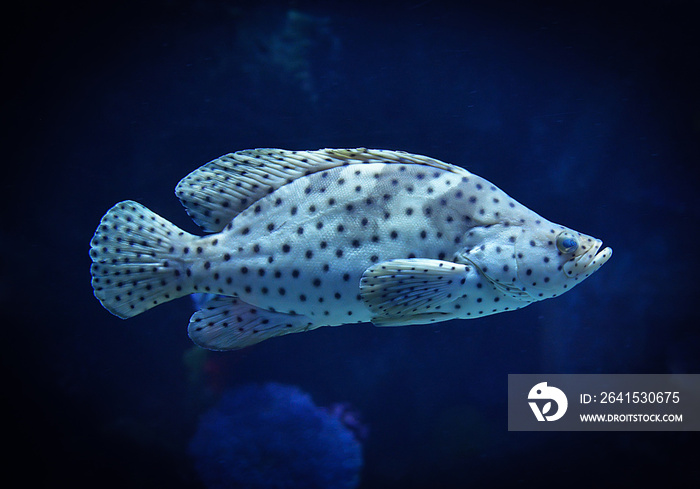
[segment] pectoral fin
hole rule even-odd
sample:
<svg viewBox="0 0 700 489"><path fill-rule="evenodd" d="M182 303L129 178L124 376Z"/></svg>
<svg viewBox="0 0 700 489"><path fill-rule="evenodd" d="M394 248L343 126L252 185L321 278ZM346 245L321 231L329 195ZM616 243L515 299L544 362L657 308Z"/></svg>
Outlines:
<svg viewBox="0 0 700 489"><path fill-rule="evenodd" d="M364 302L373 314L372 322L378 326L395 326L425 323L443 320L453 313L443 309L444 306L464 294L464 287L470 276L475 274L472 267L450 262L431 259L415 258L391 260L379 263L367 269L363 274L360 284L360 293Z"/></svg>

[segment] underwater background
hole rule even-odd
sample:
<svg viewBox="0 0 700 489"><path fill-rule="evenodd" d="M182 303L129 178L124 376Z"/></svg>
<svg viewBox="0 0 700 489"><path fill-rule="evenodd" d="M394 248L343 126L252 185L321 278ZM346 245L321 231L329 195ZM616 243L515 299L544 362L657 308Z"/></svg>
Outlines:
<svg viewBox="0 0 700 489"><path fill-rule="evenodd" d="M569 486L700 483L697 432L528 433L507 431L507 373L700 373L700 316L697 303L700 145L699 38L691 1L641 2L469 2L411 1L353 2L160 0L147 2L30 2L3 19L4 209L0 240L3 273L0 283L5 339L2 358L6 440L12 466L25 484L83 487L336 487L389 488L565 484ZM395 328L352 325L277 338L236 352L208 352L193 346L185 331L194 303L185 297L124 322L108 313L91 294L88 245L102 214L119 200L136 199L189 232L199 233L172 192L178 181L200 165L227 152L258 147L301 149L360 146L414 152L459 165L489 180L543 217L600 238L615 254L600 271L564 296L484 319ZM211 463L214 456L237 461L236 469Z"/></svg>

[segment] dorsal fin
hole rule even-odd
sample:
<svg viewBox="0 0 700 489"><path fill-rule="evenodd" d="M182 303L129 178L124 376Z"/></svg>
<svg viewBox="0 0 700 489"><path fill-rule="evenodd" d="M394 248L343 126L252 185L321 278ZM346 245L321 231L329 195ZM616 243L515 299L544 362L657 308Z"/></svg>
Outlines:
<svg viewBox="0 0 700 489"><path fill-rule="evenodd" d="M209 162L191 173L180 181L176 188L176 194L194 221L207 232L219 232L239 213L258 200L282 186L298 178L320 171L345 165L384 162L423 164L450 171L456 171L469 175L465 170L428 157L398 151L358 149L324 149L313 151L292 151L279 149L264 148L231 153Z"/></svg>

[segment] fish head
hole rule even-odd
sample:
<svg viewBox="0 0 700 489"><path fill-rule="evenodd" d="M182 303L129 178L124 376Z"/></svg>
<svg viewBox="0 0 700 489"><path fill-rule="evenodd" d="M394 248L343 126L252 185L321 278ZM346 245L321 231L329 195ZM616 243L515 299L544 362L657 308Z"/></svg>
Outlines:
<svg viewBox="0 0 700 489"><path fill-rule="evenodd" d="M612 249L608 247L603 248L601 240L566 227L541 220L537 226L522 226L515 243L515 258L517 265L517 275L519 287L535 300L540 300L560 295L584 280L596 271L612 257Z"/></svg>
<svg viewBox="0 0 700 489"><path fill-rule="evenodd" d="M495 290L520 302L528 303L558 296L570 289L598 270L612 255L612 249L602 247L602 241L562 226L553 224L543 219L536 219L530 222L540 223L529 226L522 223L501 223L472 229L466 237L467 247L458 254L457 261L471 264L493 285Z"/></svg>

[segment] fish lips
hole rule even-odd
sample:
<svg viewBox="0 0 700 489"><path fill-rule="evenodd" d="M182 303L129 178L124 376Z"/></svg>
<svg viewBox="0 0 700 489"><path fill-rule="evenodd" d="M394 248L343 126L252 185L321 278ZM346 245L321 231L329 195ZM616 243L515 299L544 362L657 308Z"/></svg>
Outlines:
<svg viewBox="0 0 700 489"><path fill-rule="evenodd" d="M602 240L596 240L595 245L580 255L574 257L563 266L563 271L567 277L573 278L582 276L586 278L595 272L607 262L612 255L612 249L609 247L602 248Z"/></svg>

